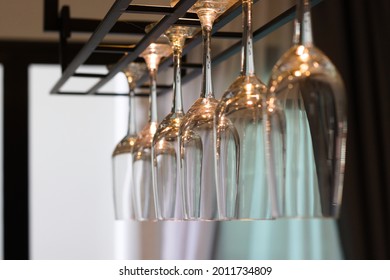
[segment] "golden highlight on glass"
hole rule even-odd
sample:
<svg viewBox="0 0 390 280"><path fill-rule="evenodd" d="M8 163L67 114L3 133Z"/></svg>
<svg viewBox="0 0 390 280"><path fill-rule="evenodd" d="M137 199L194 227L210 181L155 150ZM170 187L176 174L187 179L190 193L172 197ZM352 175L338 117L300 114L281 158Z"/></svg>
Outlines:
<svg viewBox="0 0 390 280"><path fill-rule="evenodd" d="M216 109L214 121L217 191L219 218L224 220L235 219L247 220L275 218L278 214L277 208L275 204L276 190L268 185L267 166L265 148L264 120L267 88L255 75L253 50L252 29L252 0L242 0L243 16L243 33L241 74L226 91Z"/></svg>
<svg viewBox="0 0 390 280"><path fill-rule="evenodd" d="M191 27L174 25L165 32L165 36L169 39L173 53L174 71L173 94L173 99L171 112L165 117L158 127L153 139L152 150L153 172L153 183L156 200L157 219L161 220L184 220L183 201L183 197L181 184L180 161L179 134L179 128L184 115L182 96L181 75L181 59L182 51L186 38L190 38L197 30L197 28Z"/></svg>
<svg viewBox="0 0 390 280"><path fill-rule="evenodd" d="M157 112L157 93L156 82L158 66L162 57L170 56L171 49L169 45L165 44L157 44L153 43L140 55L145 59L150 75L150 96L149 100L150 104L149 113L149 121L139 134L135 142L133 150L133 173L135 216L138 221L153 221L157 220L155 207L155 203L152 178L152 157L151 153L152 145L152 141L158 125Z"/></svg>
<svg viewBox="0 0 390 280"><path fill-rule="evenodd" d="M135 108L135 93L136 83L139 79L146 71L146 65L143 63L131 63L122 71L126 76L129 88L129 109L127 134L116 146L112 156L113 175L114 195L115 217L118 220L133 220L135 219L132 184L133 177L132 154L134 145L137 135L136 131Z"/></svg>
<svg viewBox="0 0 390 280"><path fill-rule="evenodd" d="M215 98L212 84L211 69L211 32L214 20L227 9L236 1L222 1L200 0L189 10L196 13L201 21L203 40L203 71L201 95L190 108L183 119L180 128L180 146L181 166L184 200L184 207L186 219L193 220L217 220L218 218L214 161L214 150L213 145L214 141L213 126L214 113L218 102Z"/></svg>
<svg viewBox="0 0 390 280"><path fill-rule="evenodd" d="M273 69L269 85L268 110L268 147L273 175L278 189L278 199L281 216L288 218L336 218L340 210L345 161L345 149L347 129L346 112L346 97L343 83L337 70L328 58L313 45L311 26L310 5L308 0L299 0L298 4L293 46L282 56Z"/></svg>

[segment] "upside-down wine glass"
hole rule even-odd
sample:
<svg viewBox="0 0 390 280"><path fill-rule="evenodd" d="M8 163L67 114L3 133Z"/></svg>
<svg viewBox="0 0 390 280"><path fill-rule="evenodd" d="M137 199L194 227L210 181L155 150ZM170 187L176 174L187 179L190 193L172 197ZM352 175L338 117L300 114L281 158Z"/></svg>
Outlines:
<svg viewBox="0 0 390 280"><path fill-rule="evenodd" d="M153 182L155 197L157 217L160 220L184 220L183 202L181 186L180 165L180 153L178 137L179 137L179 127L184 116L181 81L181 59L182 51L186 38L191 37L198 29L193 27L185 26L173 25L165 32L165 36L169 39L173 53L174 72L173 93L173 100L171 112L167 115L159 125L153 139L152 149L153 171Z"/></svg>
<svg viewBox="0 0 390 280"><path fill-rule="evenodd" d="M344 171L347 127L346 112L346 97L343 82L337 70L328 57L313 45L311 25L310 5L308 0L298 0L297 5L297 13L293 45L281 58L273 68L269 84L268 111L269 128L267 134L269 139L267 143L270 153L270 162L275 166L285 158L285 183L280 195L281 215L288 218L334 218L338 216L341 203ZM281 112L285 115L281 117L279 113L275 114L272 112ZM285 148L281 143L286 142Z"/></svg>
<svg viewBox="0 0 390 280"><path fill-rule="evenodd" d="M214 20L221 14L227 10L237 0L198 0L189 11L197 13L201 23L203 39L203 69L201 95L190 108L184 118L180 127L180 143L181 167L184 197L184 206L186 219L193 220L214 220L218 219L216 195L215 178L213 138L213 124L214 112L218 103L214 96L211 74L211 60L210 47L211 33Z"/></svg>
<svg viewBox="0 0 390 280"><path fill-rule="evenodd" d="M275 190L269 186L266 166L264 116L266 104L267 88L255 75L252 28L252 10L253 0L242 0L243 16L243 33L241 65L241 72L239 76L223 95L217 107L214 122L216 157L217 199L220 219L238 219L242 220L265 219L271 219L277 216L277 207L272 203L276 197Z"/></svg>
<svg viewBox="0 0 390 280"><path fill-rule="evenodd" d="M134 187L133 189L136 221L155 221L157 217L156 217L154 197L152 178L152 164L151 151L152 141L158 125L157 112L157 93L156 82L158 66L161 58L169 56L171 49L168 44L159 44L153 43L140 55L145 59L150 75L150 95L149 100L150 104L149 115L149 120L146 126L140 132L135 142L133 150L133 181Z"/></svg>
<svg viewBox="0 0 390 280"><path fill-rule="evenodd" d="M135 91L136 83L146 70L146 65L143 63L130 63L126 68L122 70L127 79L129 88L129 104L128 125L127 134L116 146L112 155L113 172L114 198L115 218L118 220L131 220L135 219L131 188L132 184L132 156L133 148L137 135L136 130L135 107Z"/></svg>

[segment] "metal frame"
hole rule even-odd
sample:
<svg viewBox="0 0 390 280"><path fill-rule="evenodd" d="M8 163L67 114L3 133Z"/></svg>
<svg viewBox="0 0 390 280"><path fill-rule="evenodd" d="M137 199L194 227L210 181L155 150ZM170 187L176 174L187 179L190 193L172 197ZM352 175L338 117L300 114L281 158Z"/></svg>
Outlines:
<svg viewBox="0 0 390 280"><path fill-rule="evenodd" d="M58 13L58 1L45 0L45 14L44 27L46 31L60 31L60 40L61 60L63 68L63 74L51 90L52 94L80 94L106 96L111 96L116 94L97 92L101 87L109 81L129 63L138 60L141 53L151 43L156 40L170 26L175 23L190 25L199 25L196 14L186 12L197 0L182 0L174 7L143 5L131 5L132 0L116 0L102 21L97 25L97 20L70 19L69 10L66 6L62 8L60 16L54 18L53 14ZM233 32L217 32L224 26L241 13L241 4L240 0L216 20L212 34L216 38L239 40L226 50L216 55L213 60L213 66L227 59L239 51L241 47L241 33ZM117 54L121 55L107 74L100 75L85 73L78 73L77 69L86 62L89 57L97 54ZM254 40L258 41L293 19L295 15L295 6L280 14L254 32ZM96 26L95 31L76 56L68 63L66 50L67 40L72 32L80 32L91 31ZM86 92L65 92L60 89L71 77L101 78L98 82ZM143 31L144 27L151 22L136 21L126 22L117 20L124 13L156 14L164 16L153 29L147 34ZM142 35L141 39L137 44L129 46L117 44L103 45L102 42L107 34L123 34ZM187 65L188 70L183 78L183 84L202 74L200 64L196 64L192 69L191 65ZM195 37L188 41L183 50L184 56L202 41L200 31ZM172 65L172 60L169 56L160 63L159 71L163 70ZM158 94L162 94L170 90L169 86L159 86ZM146 82L147 74L137 82L139 86ZM312 0L312 7L318 4L323 0ZM136 95L147 96L147 94L140 93ZM255 4L259 0L254 0Z"/></svg>

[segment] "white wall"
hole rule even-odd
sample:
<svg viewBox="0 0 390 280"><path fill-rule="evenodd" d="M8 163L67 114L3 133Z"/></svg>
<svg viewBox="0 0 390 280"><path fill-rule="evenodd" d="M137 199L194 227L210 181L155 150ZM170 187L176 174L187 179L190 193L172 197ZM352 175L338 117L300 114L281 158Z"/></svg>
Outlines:
<svg viewBox="0 0 390 280"><path fill-rule="evenodd" d="M124 134L126 127L122 122L116 124L116 120L127 114L127 99L119 97L70 96L50 95L49 91L60 76L60 68L56 66L34 65L29 68L30 82L29 87L30 171L30 239L31 259L114 259L115 227L112 201L111 164L111 154L115 145ZM109 90L109 86L104 90Z"/></svg>

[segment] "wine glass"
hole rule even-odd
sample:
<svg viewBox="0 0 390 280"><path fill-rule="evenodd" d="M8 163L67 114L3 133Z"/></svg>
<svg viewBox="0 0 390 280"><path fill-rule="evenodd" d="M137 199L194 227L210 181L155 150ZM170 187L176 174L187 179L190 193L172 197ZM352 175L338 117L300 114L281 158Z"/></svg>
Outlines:
<svg viewBox="0 0 390 280"><path fill-rule="evenodd" d="M213 124L214 112L218 103L214 96L211 75L211 59L210 48L211 32L214 20L234 3L237 0L198 0L189 11L197 13L201 23L203 39L203 65L202 86L201 95L190 108L183 119L179 129L180 133L180 155L181 159L180 164L182 180L184 200L184 206L186 219L195 220L214 220L218 219L215 182L213 137Z"/></svg>
<svg viewBox="0 0 390 280"><path fill-rule="evenodd" d="M181 75L181 57L185 39L191 37L198 29L193 27L173 25L165 32L165 36L169 39L173 53L174 71L173 96L173 102L171 111L163 120L158 127L153 139L152 149L153 175L153 183L156 200L156 204L157 218L161 220L184 220L180 170L180 151L178 143L179 129L184 114L182 98Z"/></svg>
<svg viewBox="0 0 390 280"><path fill-rule="evenodd" d="M126 220L135 218L132 197L131 184L132 186L132 154L134 145L137 135L136 131L135 108L135 91L136 83L146 70L146 65L143 63L130 63L126 68L122 70L126 77L129 85L129 104L128 127L126 136L117 144L112 155L113 172L115 217L118 220Z"/></svg>
<svg viewBox="0 0 390 280"><path fill-rule="evenodd" d="M313 45L311 26L310 5L308 0L298 0L297 5L297 13L293 45L280 59L273 68L269 84L267 145L269 151L271 166L278 168L282 165L281 161L285 160L285 182L277 186L281 189L279 196L281 215L290 218L310 218L337 217L340 209L344 173L347 125L346 114L346 97L343 82L337 70L328 57ZM280 178L280 168L279 171L271 170L276 178Z"/></svg>
<svg viewBox="0 0 390 280"><path fill-rule="evenodd" d="M214 122L216 162L217 194L218 208L220 219L240 219L244 220L259 219L271 219L277 216L277 207L273 202L276 196L275 191L268 183L266 160L264 127L265 123L264 117L266 104L267 88L255 75L253 51L252 20L252 10L253 0L242 0L243 16L243 31L241 73L223 95L216 109Z"/></svg>
<svg viewBox="0 0 390 280"><path fill-rule="evenodd" d="M151 90L149 100L150 104L149 115L149 120L146 126L140 132L135 142L133 149L133 181L134 187L133 189L136 220L143 221L151 221L156 220L155 206L152 179L152 164L151 151L152 141L158 125L157 114L157 102L156 81L158 66L161 59L163 57L169 56L171 49L168 44L159 44L153 43L140 55L145 59L150 75L150 86Z"/></svg>

